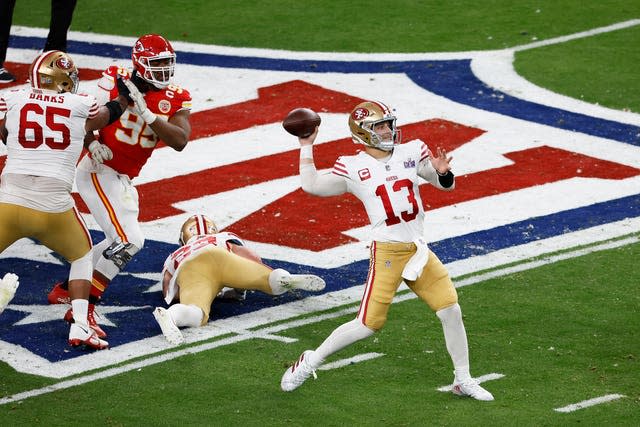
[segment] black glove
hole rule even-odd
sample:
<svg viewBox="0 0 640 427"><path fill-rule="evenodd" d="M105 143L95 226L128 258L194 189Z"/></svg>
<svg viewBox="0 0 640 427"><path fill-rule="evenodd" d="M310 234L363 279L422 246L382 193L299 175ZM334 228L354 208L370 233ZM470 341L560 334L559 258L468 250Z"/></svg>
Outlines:
<svg viewBox="0 0 640 427"><path fill-rule="evenodd" d="M130 80L138 89L141 93L145 93L150 89L150 85L142 78L137 74L137 70L133 70Z"/></svg>
<svg viewBox="0 0 640 427"><path fill-rule="evenodd" d="M128 102L133 102L133 100L130 95L130 91L124 83L123 79L119 76L117 78L117 83L118 93L126 98Z"/></svg>

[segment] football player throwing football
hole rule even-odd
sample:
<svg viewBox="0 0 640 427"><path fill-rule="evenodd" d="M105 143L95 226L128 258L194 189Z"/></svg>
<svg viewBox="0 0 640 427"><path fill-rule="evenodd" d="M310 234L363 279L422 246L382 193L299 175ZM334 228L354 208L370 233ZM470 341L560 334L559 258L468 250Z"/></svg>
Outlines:
<svg viewBox="0 0 640 427"><path fill-rule="evenodd" d="M301 146L299 167L303 191L320 196L334 196L348 192L354 195L363 203L371 224L372 240L370 247L370 263L362 301L356 318L340 326L316 349L304 351L297 361L282 376L281 385L282 391L291 391L303 384L328 357L347 346L372 335L384 326L392 300L402 281L434 311L442 324L447 348L454 366L453 393L481 400L493 400L493 396L470 376L468 344L457 293L446 269L424 240L424 210L418 187L422 178L439 190L454 190L455 178L450 166L451 159L443 149L438 148L435 157L422 141L416 140L401 144L401 131L396 126L396 117L388 106L380 102L367 101L359 104L352 110L348 122L353 142L364 145L364 150L356 155L338 157L330 173L318 174L313 160L313 145L318 133L318 129L308 137L298 139Z"/></svg>

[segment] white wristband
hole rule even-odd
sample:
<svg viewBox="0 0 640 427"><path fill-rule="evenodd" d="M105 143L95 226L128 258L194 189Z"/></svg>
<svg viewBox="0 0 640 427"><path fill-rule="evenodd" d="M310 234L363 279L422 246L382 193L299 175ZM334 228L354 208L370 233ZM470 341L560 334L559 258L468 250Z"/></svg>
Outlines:
<svg viewBox="0 0 640 427"><path fill-rule="evenodd" d="M150 124L154 122L157 118L156 114L152 113L148 108L146 110L141 113L141 116L144 121L148 124Z"/></svg>
<svg viewBox="0 0 640 427"><path fill-rule="evenodd" d="M300 159L313 159L313 145L302 145L300 149Z"/></svg>

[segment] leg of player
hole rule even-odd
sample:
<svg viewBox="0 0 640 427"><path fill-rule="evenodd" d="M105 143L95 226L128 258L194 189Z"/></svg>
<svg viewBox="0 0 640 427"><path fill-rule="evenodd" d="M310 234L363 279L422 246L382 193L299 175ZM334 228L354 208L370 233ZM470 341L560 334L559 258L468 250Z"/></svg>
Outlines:
<svg viewBox="0 0 640 427"><path fill-rule="evenodd" d="M174 304L168 310L158 306L153 313L154 317L159 325L164 336L171 344L178 345L184 343L184 337L178 327L197 327L201 325L203 314L202 310L198 307L194 305Z"/></svg>
<svg viewBox="0 0 640 427"><path fill-rule="evenodd" d="M358 341L369 337L376 332L366 326L357 318L336 328L315 351L309 350L303 352L298 361L285 371L281 380L281 389L284 391L293 391L301 385L312 375L316 378L315 370L322 364L327 357Z"/></svg>
<svg viewBox="0 0 640 427"><path fill-rule="evenodd" d="M447 349L449 353L454 366L454 380L452 388L452 393L462 396L468 396L478 400L489 401L494 400L493 395L478 384L476 380L471 377L470 373L469 362L468 345L466 333L463 322L460 306L457 303L453 305L435 312L442 324Z"/></svg>
<svg viewBox="0 0 640 427"><path fill-rule="evenodd" d="M70 345L75 347L81 345L98 350L108 348L108 342L101 339L97 336L95 331L89 327L87 318L88 308L88 298L89 290L91 285L89 281L85 280L69 280L69 293L71 301L73 316L73 323L71 323L68 341Z"/></svg>
<svg viewBox="0 0 640 427"><path fill-rule="evenodd" d="M281 269L274 269L269 276L269 284L274 295L280 295L293 289L298 289L315 292L323 290L326 284L324 280L318 276L306 274L292 274L285 270Z"/></svg>

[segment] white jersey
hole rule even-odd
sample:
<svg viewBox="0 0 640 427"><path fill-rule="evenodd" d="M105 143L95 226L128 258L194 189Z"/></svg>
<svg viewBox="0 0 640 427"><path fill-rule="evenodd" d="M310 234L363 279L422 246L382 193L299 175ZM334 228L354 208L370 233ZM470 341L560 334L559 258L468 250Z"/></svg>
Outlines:
<svg viewBox="0 0 640 427"><path fill-rule="evenodd" d="M95 117L99 110L94 96L66 93L59 94L51 91L29 88L9 91L0 97L0 117L5 116L5 126L8 132L7 145L7 160L1 175L9 174L28 175L53 178L64 182L70 193L74 182L76 164L83 148L86 131L85 126L87 119Z"/></svg>
<svg viewBox="0 0 640 427"><path fill-rule="evenodd" d="M338 157L331 173L345 179L348 191L353 194L363 203L372 227L372 240L384 242L412 242L423 236L424 211L419 191L419 175L438 187L437 176L429 160L429 151L426 145L418 140L395 146L390 157L384 161L376 159L365 152L361 152L356 155Z"/></svg>
<svg viewBox="0 0 640 427"><path fill-rule="evenodd" d="M167 272L172 275L167 292L165 297L165 301L170 304L177 292L175 281L180 268L184 261L192 258L205 248L212 246L231 251L231 244L244 246L244 242L236 235L230 232L221 232L213 235L208 235L194 236L183 246L179 248L167 257L165 261L161 277Z"/></svg>

